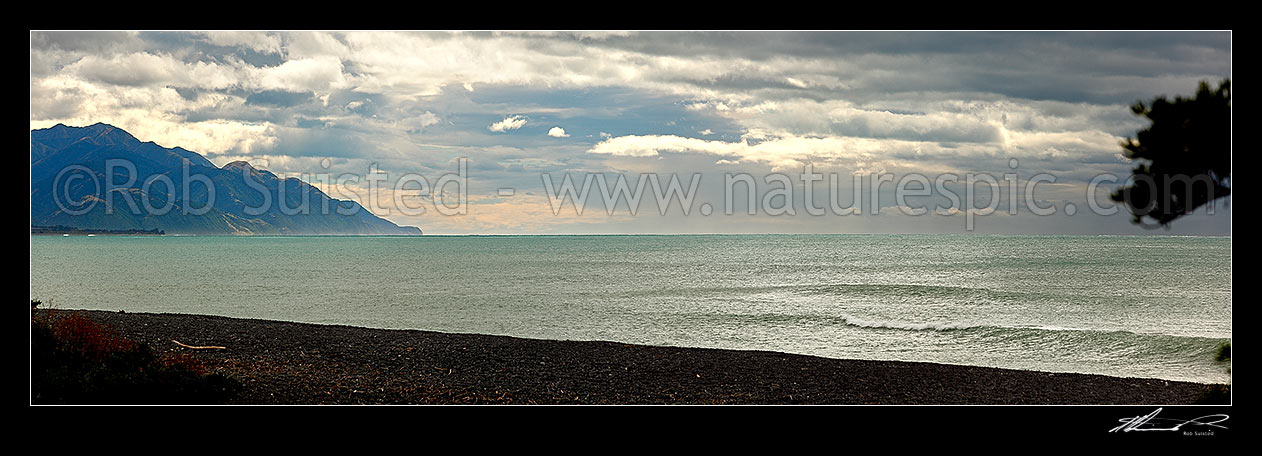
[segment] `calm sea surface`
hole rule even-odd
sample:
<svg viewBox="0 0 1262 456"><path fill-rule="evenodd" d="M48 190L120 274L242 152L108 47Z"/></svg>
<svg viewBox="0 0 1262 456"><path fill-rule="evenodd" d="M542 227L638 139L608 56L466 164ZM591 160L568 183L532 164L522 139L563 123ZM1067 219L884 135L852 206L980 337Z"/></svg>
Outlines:
<svg viewBox="0 0 1262 456"><path fill-rule="evenodd" d="M605 340L658 345L768 350L842 358L917 361L1209 382L1228 382L1227 365L1213 361L1217 346L1231 338L1231 238L1138 236L738 235L730 236L215 237L31 236L31 297L64 308L189 313L374 327L496 334L548 339Z"/></svg>

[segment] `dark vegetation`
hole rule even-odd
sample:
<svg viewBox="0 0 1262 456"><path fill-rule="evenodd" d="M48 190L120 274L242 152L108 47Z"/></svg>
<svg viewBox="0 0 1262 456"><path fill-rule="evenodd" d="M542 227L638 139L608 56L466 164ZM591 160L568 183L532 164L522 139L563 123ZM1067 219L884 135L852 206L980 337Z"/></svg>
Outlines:
<svg viewBox="0 0 1262 456"><path fill-rule="evenodd" d="M1196 403L1201 404L1227 404L1231 403L1230 385L1210 385L1207 389L1198 399ZM1215 357L1215 361L1227 364L1227 372L1230 373L1230 357L1231 345L1229 341L1220 345L1217 349L1217 353Z"/></svg>
<svg viewBox="0 0 1262 456"><path fill-rule="evenodd" d="M54 226L31 226L31 234L66 234L81 235L92 234L115 235L165 235L164 231L160 229L140 230L142 229L91 229L79 228L62 225Z"/></svg>
<svg viewBox="0 0 1262 456"><path fill-rule="evenodd" d="M1178 96L1173 101L1163 96L1146 103L1141 101L1132 105L1132 113L1149 119L1150 125L1122 143L1125 157L1137 161L1129 184L1112 194L1111 198L1127 207L1132 216L1132 222L1147 227L1170 227L1171 222L1221 198L1229 197L1231 190L1232 139L1232 121L1230 80L1222 80L1215 90L1208 82L1201 82L1195 95L1190 98ZM1230 403L1230 385L1210 385L1196 402L1212 404ZM1230 342L1219 346L1215 361L1227 364L1230 374ZM1156 225L1145 224L1145 219L1151 219Z"/></svg>
<svg viewBox="0 0 1262 456"><path fill-rule="evenodd" d="M238 393L241 387L238 381L220 374L208 373L197 358L184 352L160 356L148 345L124 337L114 328L98 322L79 312L44 309L34 310L40 303L32 300L31 343L31 402L35 404L204 404L225 402Z"/></svg>
<svg viewBox="0 0 1262 456"><path fill-rule="evenodd" d="M1150 120L1151 125L1123 143L1125 157L1139 162L1133 170L1132 182L1114 193L1111 199L1122 203L1131 211L1133 222L1142 225L1147 217L1160 226L1169 227L1170 223L1202 206L1229 195L1232 157L1232 124L1229 80L1223 80L1215 90L1206 82L1202 82L1193 98L1176 97L1173 101L1161 96L1148 103L1138 102L1131 107L1133 112Z"/></svg>
<svg viewBox="0 0 1262 456"><path fill-rule="evenodd" d="M1230 343L1225 343L1219 347L1217 357L1216 355L1216 360L1220 362L1230 362L1231 356L1231 348Z"/></svg>

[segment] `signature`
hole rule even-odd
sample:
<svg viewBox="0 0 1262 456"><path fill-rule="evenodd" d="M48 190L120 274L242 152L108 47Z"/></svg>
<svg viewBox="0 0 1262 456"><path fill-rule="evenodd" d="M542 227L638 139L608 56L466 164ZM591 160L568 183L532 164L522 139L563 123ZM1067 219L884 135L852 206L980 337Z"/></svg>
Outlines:
<svg viewBox="0 0 1262 456"><path fill-rule="evenodd" d="M1110 432L1153 431L1178 431L1185 426L1204 426L1223 429L1227 427L1218 424L1227 420L1229 416L1225 414L1212 414L1188 420L1161 418L1156 417L1164 410L1158 407L1156 410L1146 415L1119 419L1120 425L1110 430Z"/></svg>

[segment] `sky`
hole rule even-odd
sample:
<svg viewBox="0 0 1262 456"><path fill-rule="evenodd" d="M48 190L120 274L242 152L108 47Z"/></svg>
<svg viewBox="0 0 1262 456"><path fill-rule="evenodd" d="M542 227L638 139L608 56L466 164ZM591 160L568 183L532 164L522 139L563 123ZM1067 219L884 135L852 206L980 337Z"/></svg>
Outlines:
<svg viewBox="0 0 1262 456"><path fill-rule="evenodd" d="M1155 231L1131 224L1127 212L1106 200L1135 165L1122 157L1119 143L1147 125L1128 108L1135 101L1192 94L1201 80L1214 83L1231 76L1231 32L452 32L194 31L95 32L33 31L30 36L30 128L115 124L142 140L198 152L219 166L239 160L312 183L334 197L355 199L381 217L434 234L705 233L893 233L1184 234L1230 235L1230 198ZM584 204L559 198L567 175ZM630 193L608 205L599 188L615 196L620 176ZM672 177L682 198L660 204L654 191L668 196ZM858 213L847 213L855 194L854 176L860 177Z"/></svg>

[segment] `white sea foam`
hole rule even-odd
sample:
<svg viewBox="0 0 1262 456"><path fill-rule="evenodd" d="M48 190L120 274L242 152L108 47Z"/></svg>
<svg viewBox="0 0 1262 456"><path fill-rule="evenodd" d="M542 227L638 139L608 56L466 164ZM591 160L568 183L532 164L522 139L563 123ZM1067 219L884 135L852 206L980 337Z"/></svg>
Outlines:
<svg viewBox="0 0 1262 456"><path fill-rule="evenodd" d="M856 318L856 317L844 315L840 317L849 325L866 328L897 329L908 330L930 330L941 331L960 330L977 328L981 326L957 323L945 322L935 322L915 323Z"/></svg>

